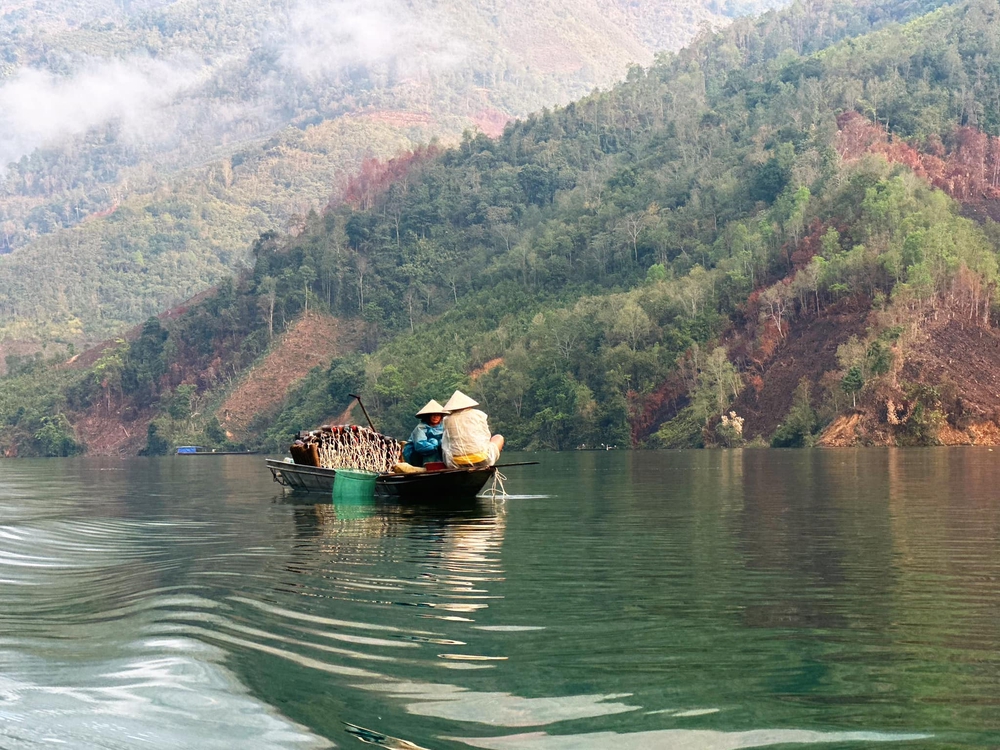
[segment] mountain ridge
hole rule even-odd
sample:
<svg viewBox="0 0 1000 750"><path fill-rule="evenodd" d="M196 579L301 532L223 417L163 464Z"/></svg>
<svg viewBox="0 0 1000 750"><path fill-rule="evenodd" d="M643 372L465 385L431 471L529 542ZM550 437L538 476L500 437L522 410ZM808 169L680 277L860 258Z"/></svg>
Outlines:
<svg viewBox="0 0 1000 750"><path fill-rule="evenodd" d="M204 374L213 357L238 373L268 350L267 319L282 329L308 307L364 321L362 352L335 358L327 370L313 370L290 391L281 412L264 423L252 445L279 451L292 433L344 410L350 393L362 392L381 427L403 435L420 403L459 387L480 399L512 447L564 449L584 445L735 446L765 435L776 445L812 444L843 418L875 426L855 438L906 444L940 443L962 429L962 405L936 373L912 366L933 316L964 309L968 327L992 328L998 284L998 228L988 219L978 226L935 183L976 206L992 198L996 124L983 107L1000 89L996 75L976 76L977 60L988 59L1000 9L993 0L971 0L899 26L881 20L925 8L879 3L837 17L823 2L735 25L631 75L617 88L508 125L498 140L468 133L457 146L392 167L372 168L363 201L341 203L308 218L294 236L263 235L253 246L253 269L163 328L150 322L136 342L100 359L117 378L91 379L52 396L54 409L100 409L121 400L160 405L149 430L169 440L189 418L175 394L191 388L208 399L223 383ZM25 416L6 432L32 431L35 449L66 426L40 424ZM768 424L755 428L751 397L767 388L786 399L767 408ZM769 368L791 366L792 359L812 359L807 377L777 379ZM205 438L224 445L219 422L202 416ZM852 40L845 31L863 24L881 31Z"/></svg>
<svg viewBox="0 0 1000 750"><path fill-rule="evenodd" d="M368 157L384 158L439 137L454 143L473 124L497 134L505 119L575 98L624 76L628 63L651 63L655 51L688 40L703 20L728 20L697 2L589 0L585 3L532 5L482 2L447 2L428 9L400 0L380 0L361 11L342 1L278 4L260 0L213 3L136 3L126 12L114 4L83 2L56 25L44 5L0 16L0 59L11 61L0 77L0 104L10 112L4 139L17 153L0 151L3 161L19 156L0 188L0 290L0 337L33 335L39 342L91 344L166 308L242 268L251 239L265 230L293 228L309 210L322 208L333 189ZM118 239L113 220L121 209L162 211L165 200L175 212L230 225L215 233L181 222L137 222L126 244ZM79 113L63 131L38 123L31 113L42 106L58 114L72 104ZM37 270L51 267L67 246L76 250L57 283ZM637 38L638 20L646 14L679 21ZM99 289L89 282L95 275L121 277ZM771 0L734 5L736 12L769 6ZM183 256L185 273L177 274L177 256ZM381 32L366 35L364 23ZM104 315L94 315L95 299Z"/></svg>

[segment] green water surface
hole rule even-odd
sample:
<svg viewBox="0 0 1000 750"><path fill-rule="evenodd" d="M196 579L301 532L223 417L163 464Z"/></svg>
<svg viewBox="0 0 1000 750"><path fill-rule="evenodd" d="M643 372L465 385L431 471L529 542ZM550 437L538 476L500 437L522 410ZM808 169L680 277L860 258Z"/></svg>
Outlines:
<svg viewBox="0 0 1000 750"><path fill-rule="evenodd" d="M285 496L256 457L171 457L166 459L7 461L0 468L0 749L60 745L75 748L267 748L380 745L395 748L498 748L514 750L789 747L1000 747L1000 453L967 449L571 453L505 457L542 463L506 471L508 498L437 509Z"/></svg>

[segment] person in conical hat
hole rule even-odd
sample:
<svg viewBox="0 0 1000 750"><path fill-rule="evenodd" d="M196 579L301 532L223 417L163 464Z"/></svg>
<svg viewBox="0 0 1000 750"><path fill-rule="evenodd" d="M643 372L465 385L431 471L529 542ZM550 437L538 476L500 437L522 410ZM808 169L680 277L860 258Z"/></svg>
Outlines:
<svg viewBox="0 0 1000 750"><path fill-rule="evenodd" d="M403 449L403 460L414 466L423 466L428 463L437 462L443 462L441 444L443 432L442 419L449 412L436 401L432 399L415 414L421 422L415 427Z"/></svg>
<svg viewBox="0 0 1000 750"><path fill-rule="evenodd" d="M448 413L447 409L434 399L431 399L426 405L419 410L416 414L418 418L438 416L442 418ZM440 419L434 421L440 423ZM426 420L430 423L431 420Z"/></svg>
<svg viewBox="0 0 1000 750"><path fill-rule="evenodd" d="M494 465L498 459L504 444L504 436L491 434L488 424L487 415L474 407L480 405L475 400L457 389L444 407L449 413L444 422L444 432L442 440L442 450L445 462L449 468L479 468Z"/></svg>

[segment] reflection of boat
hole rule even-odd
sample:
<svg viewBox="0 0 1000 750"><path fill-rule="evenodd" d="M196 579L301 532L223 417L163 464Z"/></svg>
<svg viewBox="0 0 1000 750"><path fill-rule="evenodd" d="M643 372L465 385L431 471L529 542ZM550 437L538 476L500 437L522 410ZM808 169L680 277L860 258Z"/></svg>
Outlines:
<svg viewBox="0 0 1000 750"><path fill-rule="evenodd" d="M450 501L474 498L497 472L495 466L478 469L452 469L414 474L401 474L383 473L377 477L375 485L375 496L403 501L419 502ZM303 465L266 458L266 463L272 474L273 479L281 485L297 491L331 493L337 470Z"/></svg>

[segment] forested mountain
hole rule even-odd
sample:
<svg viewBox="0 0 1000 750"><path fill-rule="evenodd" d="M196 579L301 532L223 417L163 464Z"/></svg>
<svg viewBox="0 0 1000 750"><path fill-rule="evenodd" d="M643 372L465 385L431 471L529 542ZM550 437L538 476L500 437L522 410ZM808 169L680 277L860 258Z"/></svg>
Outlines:
<svg viewBox="0 0 1000 750"><path fill-rule="evenodd" d="M658 49L677 49L704 23L722 24L730 16L763 9L776 0L749 0L719 5L698 0L562 0L544 3L453 0L429 5L397 0L358 3L351 0L225 0L117 3L53 2L4 5L0 32L0 336L77 342L107 335L158 312L244 266L250 241L264 230L294 228L311 208L322 208L365 157L386 158L438 136L455 141L468 126L498 134L507 118L571 100L622 78L631 63L649 64Z"/></svg>
<svg viewBox="0 0 1000 750"><path fill-rule="evenodd" d="M973 0L936 9L920 4L813 2L730 27L640 70L611 90L509 125L498 140L470 133L453 149L432 149L370 168L346 187L347 201L309 218L296 236L263 235L253 244L253 270L166 321L151 320L134 338L101 349L75 371L22 360L10 364L33 377L8 377L3 388L7 443L25 451L58 452L72 449L75 415L131 413L135 424L151 421L150 447L202 434L223 444L227 438L217 410L223 396L284 327L309 308L364 322L362 349L313 372L290 393L280 413L259 415L248 444L282 449L292 432L338 415L360 389L381 428L404 435L419 404L459 387L477 396L514 447L740 444L750 437L790 446L824 440L922 444L998 433L985 379L1000 379L1000 355L994 356L999 231L988 217L1000 192L999 67L1000 7L995 0ZM945 350L972 332L983 342L973 373Z"/></svg>

